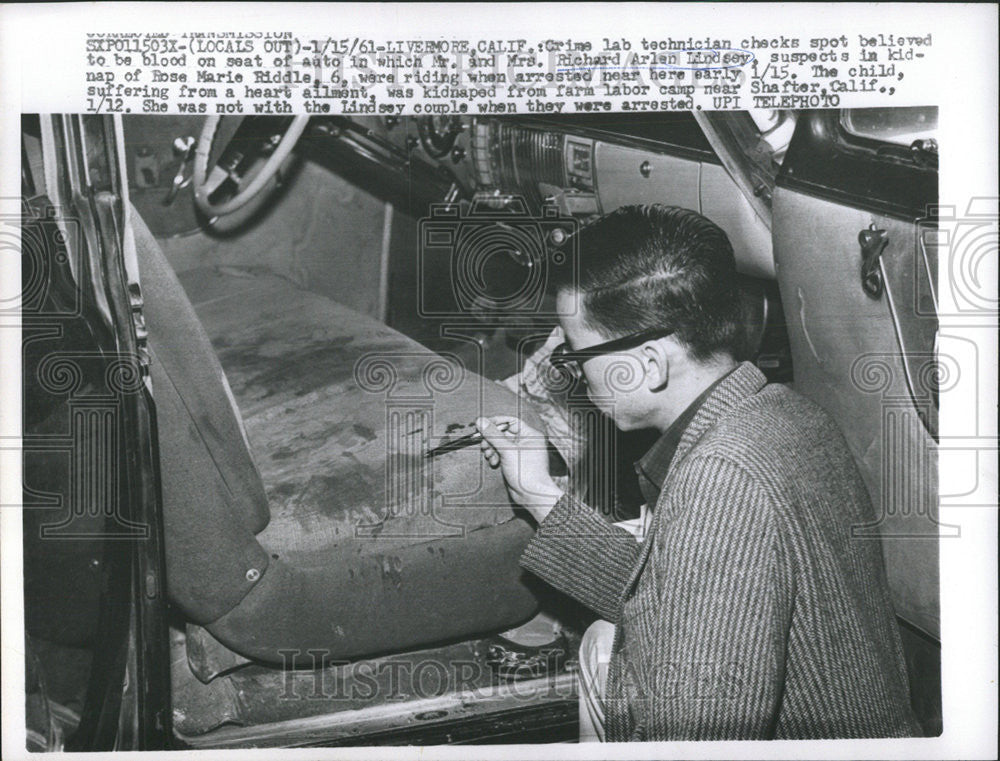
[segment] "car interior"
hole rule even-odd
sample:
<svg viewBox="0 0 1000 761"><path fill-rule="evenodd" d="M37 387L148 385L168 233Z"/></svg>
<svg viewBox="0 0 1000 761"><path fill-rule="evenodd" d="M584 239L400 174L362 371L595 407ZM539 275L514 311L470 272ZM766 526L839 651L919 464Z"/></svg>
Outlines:
<svg viewBox="0 0 1000 761"><path fill-rule="evenodd" d="M533 394L527 374L555 325L552 271L573 265L574 232L588 220L627 204L659 203L696 209L729 235L741 273L746 321L744 356L775 382L789 383L827 408L843 426L881 518L857 536L881 539L911 674L914 705L928 735L941 730L935 455L937 389L929 379L936 341L934 246L925 210L936 201L935 109L872 109L901 112L737 112L541 117L201 117L181 115L23 118L23 224L43 256L24 254L23 281L40 278L39 310L24 321L25 433L43 442L25 453L25 609L29 658L29 716L35 716L37 747L91 748L110 718L106 691L120 688L95 677L160 654L167 670L129 689L169 695L160 723L175 747L206 748L393 743L570 741L576 735L575 660L581 634L596 615L520 570L517 559L535 530L474 446L427 458L428 449L469 433L476 416L508 413L549 431L559 410L569 409L583 449L613 464L610 474L575 474L579 454L549 449L554 470L573 479L610 521L636 516L641 499L631 466L653 439L650 432L619 433L571 387ZM115 393L150 395L148 468L139 454L122 460L108 483L87 475L103 454L129 444L117 425ZM157 506L152 531L114 507L139 498L115 485L141 469ZM120 311L131 322L140 372L132 378L108 351ZM121 549L139 537L163 559L116 587ZM106 220L101 170L124 177ZM121 231L116 257L96 255L105 223ZM926 477L904 485L893 476L904 462ZM50 358L68 347L75 355L76 376ZM136 636L160 614L163 638ZM136 648L107 646L112 628Z"/></svg>

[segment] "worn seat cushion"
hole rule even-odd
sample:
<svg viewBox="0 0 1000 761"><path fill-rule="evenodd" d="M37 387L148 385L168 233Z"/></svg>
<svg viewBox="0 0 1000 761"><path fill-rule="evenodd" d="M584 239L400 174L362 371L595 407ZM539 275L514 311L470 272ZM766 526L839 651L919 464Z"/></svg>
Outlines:
<svg viewBox="0 0 1000 761"><path fill-rule="evenodd" d="M512 520L512 508L494 473L484 466L477 447L425 462L421 453L445 436L461 435L486 405L507 407L520 404L516 398L451 357L443 358L387 326L263 269L212 268L187 271L179 277L222 363L241 412L254 456L267 491L272 520L258 538L268 549L300 562L321 562L331 548L355 539L356 529L367 527L381 550L410 543L416 532L428 538L456 533L446 523L472 530ZM426 519L402 509L421 496L430 497L442 525L425 525ZM399 426L395 441L389 439L389 426ZM393 453L395 470L386 468L388 454Z"/></svg>

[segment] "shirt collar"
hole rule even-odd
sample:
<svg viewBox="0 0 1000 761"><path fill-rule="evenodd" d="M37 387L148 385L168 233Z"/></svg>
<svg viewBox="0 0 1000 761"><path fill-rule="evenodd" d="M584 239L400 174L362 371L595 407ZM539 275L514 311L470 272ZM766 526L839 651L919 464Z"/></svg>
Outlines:
<svg viewBox="0 0 1000 761"><path fill-rule="evenodd" d="M678 417L653 445L634 465L639 481L640 489L647 504L651 507L655 505L673 459L679 446L684 433L709 395L731 373L726 373L705 389Z"/></svg>

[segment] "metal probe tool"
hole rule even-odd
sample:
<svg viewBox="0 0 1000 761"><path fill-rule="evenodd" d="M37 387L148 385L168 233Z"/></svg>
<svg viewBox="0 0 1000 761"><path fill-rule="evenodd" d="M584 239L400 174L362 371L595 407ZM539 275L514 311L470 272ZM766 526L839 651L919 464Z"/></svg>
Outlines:
<svg viewBox="0 0 1000 761"><path fill-rule="evenodd" d="M428 450L424 455L425 458L431 458L448 452L455 451L477 444L484 439L478 430L471 433L449 441L438 446ZM502 422L496 426L502 431L506 431L510 424L507 422Z"/></svg>

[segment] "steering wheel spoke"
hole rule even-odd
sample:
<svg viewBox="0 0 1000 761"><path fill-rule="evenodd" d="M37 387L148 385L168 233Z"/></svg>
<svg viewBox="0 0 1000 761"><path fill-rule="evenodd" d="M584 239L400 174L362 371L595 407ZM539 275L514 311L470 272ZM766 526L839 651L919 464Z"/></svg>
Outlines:
<svg viewBox="0 0 1000 761"><path fill-rule="evenodd" d="M201 212L211 220L234 212L246 206L266 189L277 176L306 127L309 117L301 115L292 118L280 139L275 140L274 131L260 129L263 120L252 117L240 117L241 121L211 170L208 165L222 116L209 116L203 126L195 154L193 182L195 203ZM228 181L236 191L231 197L221 200L214 199L225 187ZM262 168L252 176L247 174L263 155L271 149Z"/></svg>
<svg viewBox="0 0 1000 761"><path fill-rule="evenodd" d="M229 177L229 173L218 166L213 167L206 180L204 187L207 196L212 196Z"/></svg>

